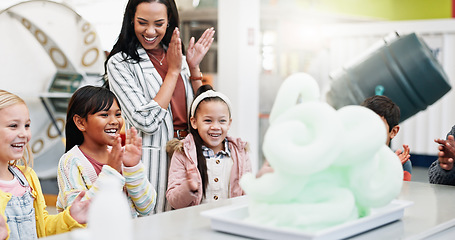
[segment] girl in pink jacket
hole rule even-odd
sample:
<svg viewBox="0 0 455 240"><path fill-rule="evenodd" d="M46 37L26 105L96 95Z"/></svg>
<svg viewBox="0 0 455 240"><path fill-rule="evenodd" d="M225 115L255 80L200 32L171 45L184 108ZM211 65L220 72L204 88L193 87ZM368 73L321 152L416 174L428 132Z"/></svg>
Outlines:
<svg viewBox="0 0 455 240"><path fill-rule="evenodd" d="M247 172L251 172L251 164L247 151L247 143L238 138L227 137L227 133L232 122L230 101L224 94L213 91L209 85L204 85L197 91L197 95L191 106L189 119L190 126L189 135L181 141L174 139L167 144L167 149L172 157L170 164L166 197L172 207L176 209L243 195L245 195L239 184L239 179Z"/></svg>

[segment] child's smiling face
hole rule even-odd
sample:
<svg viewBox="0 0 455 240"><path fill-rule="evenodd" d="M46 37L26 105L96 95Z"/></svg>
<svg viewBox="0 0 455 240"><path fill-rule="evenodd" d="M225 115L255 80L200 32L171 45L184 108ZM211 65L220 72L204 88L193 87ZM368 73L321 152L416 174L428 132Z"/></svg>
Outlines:
<svg viewBox="0 0 455 240"><path fill-rule="evenodd" d="M8 161L20 159L23 155L26 145L31 139L30 121L29 112L26 104L18 103L5 108L0 110L0 161Z"/></svg>
<svg viewBox="0 0 455 240"><path fill-rule="evenodd" d="M111 107L107 110L100 111L93 114L89 114L86 119L80 119L82 124L80 129L84 134L84 144L108 145L112 145L114 141L119 135L121 129L123 125L123 120L120 109L118 105L117 101L114 101Z"/></svg>
<svg viewBox="0 0 455 240"><path fill-rule="evenodd" d="M203 141L205 146L213 150L215 154L224 149L223 141L226 137L232 121L230 117L229 109L226 103L222 101L212 100L214 101L202 101L199 105L196 111L195 116L190 119L192 127L197 130L200 136Z"/></svg>

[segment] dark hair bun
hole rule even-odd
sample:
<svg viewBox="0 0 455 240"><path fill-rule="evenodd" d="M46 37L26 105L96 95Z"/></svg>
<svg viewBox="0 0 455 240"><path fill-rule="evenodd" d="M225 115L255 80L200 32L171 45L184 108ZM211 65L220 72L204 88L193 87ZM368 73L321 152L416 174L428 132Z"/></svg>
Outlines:
<svg viewBox="0 0 455 240"><path fill-rule="evenodd" d="M204 84L206 85L202 85L201 88L200 86L196 93L196 96L194 97L196 97L205 92L209 90L213 90L212 86L207 84Z"/></svg>

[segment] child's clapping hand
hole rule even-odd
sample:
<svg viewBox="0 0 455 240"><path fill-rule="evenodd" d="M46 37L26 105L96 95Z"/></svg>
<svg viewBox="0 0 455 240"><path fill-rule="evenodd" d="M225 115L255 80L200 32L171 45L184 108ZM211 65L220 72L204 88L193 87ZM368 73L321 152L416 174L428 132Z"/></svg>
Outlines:
<svg viewBox="0 0 455 240"><path fill-rule="evenodd" d="M135 166L140 162L142 154L142 138L137 135L137 130L133 127L127 131L124 149L122 149L121 144L121 138L118 136L115 140L110 151L108 161L108 165L115 169L120 173L122 169L122 164L127 167L131 167Z"/></svg>
<svg viewBox="0 0 455 240"><path fill-rule="evenodd" d="M107 164L116 170L120 173L121 173L122 169L123 154L123 150L121 146L121 139L119 135L118 135L114 141L114 142L112 145L112 149L110 149L108 156L108 160Z"/></svg>
<svg viewBox="0 0 455 240"><path fill-rule="evenodd" d="M86 192L82 190L78 195L73 202L70 209L70 213L71 217L77 221L78 223L83 224L87 223L89 207L92 199L88 199L84 201L81 201L84 196ZM0 225L0 231L1 229L1 223ZM1 237L0 235L0 239L2 239Z"/></svg>
<svg viewBox="0 0 455 240"><path fill-rule="evenodd" d="M403 150L399 149L395 151L396 154L399 158L401 162L402 165L410 159L410 150L409 146L404 144L403 146Z"/></svg>
<svg viewBox="0 0 455 240"><path fill-rule="evenodd" d="M123 160L123 164L127 167L131 167L135 166L140 162L142 154L142 138L138 136L138 132L137 131L134 127L132 127L127 131L127 135L124 148Z"/></svg>
<svg viewBox="0 0 455 240"><path fill-rule="evenodd" d="M189 189L191 192L195 192L198 191L198 180L197 182L198 174L198 170L193 165L193 167L188 169L187 172L187 181Z"/></svg>

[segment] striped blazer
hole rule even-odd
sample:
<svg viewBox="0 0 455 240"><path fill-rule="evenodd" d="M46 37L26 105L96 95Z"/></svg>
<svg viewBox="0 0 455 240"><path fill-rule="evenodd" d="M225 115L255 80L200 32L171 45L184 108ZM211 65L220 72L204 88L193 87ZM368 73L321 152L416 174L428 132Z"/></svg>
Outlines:
<svg viewBox="0 0 455 240"><path fill-rule="evenodd" d="M138 51L141 61L136 63L132 60L125 60L126 55L122 52L117 53L110 58L107 64L107 70L109 85L111 90L117 97L120 103L122 109L122 113L126 120L126 128L133 126L138 130L143 142L143 151L142 160L146 167L147 175L157 192L157 203L155 211L160 212L170 209L167 205L165 196L167 187L167 181L169 161L165 148L168 141L173 138L174 134L173 125L173 119L170 104L167 109L161 108L154 98L160 89L163 81L158 72L153 65L144 49L139 46ZM187 106L190 107L194 96L192 87L189 78L189 69L185 57L182 60L181 75L185 86Z"/></svg>

